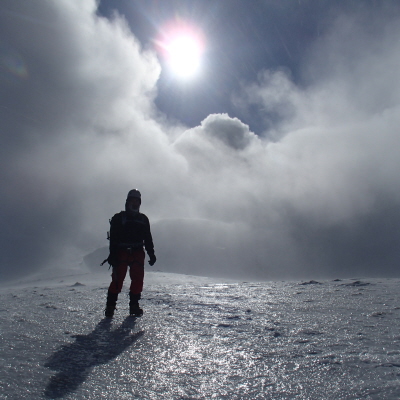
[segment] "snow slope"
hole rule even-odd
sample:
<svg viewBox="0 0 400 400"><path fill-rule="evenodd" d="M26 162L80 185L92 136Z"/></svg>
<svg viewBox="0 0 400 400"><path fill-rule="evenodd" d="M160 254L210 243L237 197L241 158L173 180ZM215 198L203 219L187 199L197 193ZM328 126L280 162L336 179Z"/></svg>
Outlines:
<svg viewBox="0 0 400 400"><path fill-rule="evenodd" d="M0 289L1 356L0 381L0 399L253 399L400 399L400 323L399 280L380 279L309 282L234 282L172 274L147 272L142 304L146 314L140 319L126 317L128 308L127 284L121 297L115 319L103 320L103 311L109 275L104 273L95 278L88 274L28 282Z"/></svg>

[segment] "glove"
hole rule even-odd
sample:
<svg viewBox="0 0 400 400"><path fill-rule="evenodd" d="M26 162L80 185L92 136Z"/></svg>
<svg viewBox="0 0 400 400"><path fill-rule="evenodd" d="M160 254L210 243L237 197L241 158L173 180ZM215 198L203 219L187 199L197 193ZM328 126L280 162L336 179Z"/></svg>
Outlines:
<svg viewBox="0 0 400 400"><path fill-rule="evenodd" d="M155 254L151 254L150 256L149 254L149 260L148 262L150 266L153 266L154 265L156 261L156 257Z"/></svg>

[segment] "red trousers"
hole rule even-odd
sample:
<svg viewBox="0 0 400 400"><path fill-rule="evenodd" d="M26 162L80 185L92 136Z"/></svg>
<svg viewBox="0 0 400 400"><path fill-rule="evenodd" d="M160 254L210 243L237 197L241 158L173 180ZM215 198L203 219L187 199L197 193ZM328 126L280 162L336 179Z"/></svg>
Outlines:
<svg viewBox="0 0 400 400"><path fill-rule="evenodd" d="M109 287L109 292L116 294L120 293L122 289L129 265L129 272L131 280L130 291L133 294L139 294L143 291L144 271L144 266L145 254L143 249L137 250L133 250L119 249L118 254L118 260L117 265L113 267L112 281Z"/></svg>

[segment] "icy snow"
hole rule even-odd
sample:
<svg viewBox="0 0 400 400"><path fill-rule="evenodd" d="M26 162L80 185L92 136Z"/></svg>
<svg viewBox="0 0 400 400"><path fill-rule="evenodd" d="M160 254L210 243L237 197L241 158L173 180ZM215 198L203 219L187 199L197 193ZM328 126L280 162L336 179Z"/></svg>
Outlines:
<svg viewBox="0 0 400 400"><path fill-rule="evenodd" d="M109 274L82 274L3 286L0 290L1 354L0 383L0 399L253 399L400 399L400 324L399 279L365 279L298 282L236 282L147 271L142 303L145 314L141 319L127 317L128 306L127 283L120 297L115 319L102 319Z"/></svg>

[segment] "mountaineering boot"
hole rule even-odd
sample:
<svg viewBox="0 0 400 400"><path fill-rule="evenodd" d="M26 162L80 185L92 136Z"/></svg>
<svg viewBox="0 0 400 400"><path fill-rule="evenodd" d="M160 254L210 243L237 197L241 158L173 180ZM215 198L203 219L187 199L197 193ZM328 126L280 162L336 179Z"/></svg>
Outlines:
<svg viewBox="0 0 400 400"><path fill-rule="evenodd" d="M130 310L130 315L138 316L142 316L143 314L143 310L139 307L139 303L138 302L141 297L141 294L134 294L130 292L130 304L129 302Z"/></svg>
<svg viewBox="0 0 400 400"><path fill-rule="evenodd" d="M116 306L116 303L118 298L118 294L113 294L115 293L108 292L106 306L105 313L105 317L109 318L113 317Z"/></svg>

